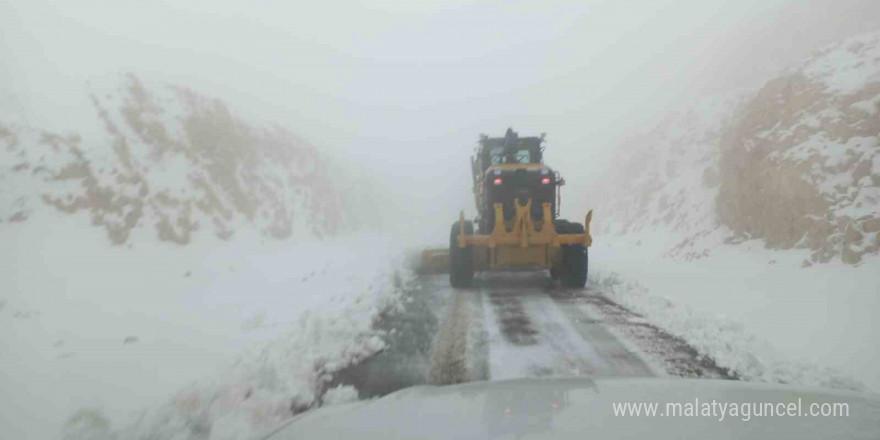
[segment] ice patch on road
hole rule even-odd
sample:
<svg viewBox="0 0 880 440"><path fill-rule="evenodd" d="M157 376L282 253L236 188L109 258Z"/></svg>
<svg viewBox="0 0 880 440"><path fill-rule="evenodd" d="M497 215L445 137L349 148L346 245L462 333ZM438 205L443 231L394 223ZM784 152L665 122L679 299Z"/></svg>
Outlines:
<svg viewBox="0 0 880 440"><path fill-rule="evenodd" d="M741 323L726 317L697 312L688 307L675 304L667 298L653 294L646 288L636 282L625 280L616 273L592 270L590 274L589 286L634 312L641 314L650 322L668 332L683 339L701 354L711 357L719 367L727 368L743 380L789 384L800 386L815 386L862 391L866 388L863 383L832 368L822 367L806 362L788 360L778 355L770 344L747 332Z"/></svg>

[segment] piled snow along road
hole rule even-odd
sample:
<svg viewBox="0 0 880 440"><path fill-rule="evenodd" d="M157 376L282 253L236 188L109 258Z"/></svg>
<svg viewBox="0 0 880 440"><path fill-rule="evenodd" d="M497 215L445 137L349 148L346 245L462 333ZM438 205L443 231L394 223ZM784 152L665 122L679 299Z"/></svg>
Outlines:
<svg viewBox="0 0 880 440"><path fill-rule="evenodd" d="M880 311L880 144L880 32L855 37L820 50L755 91L742 90L702 99L672 114L646 135L638 136L620 147L615 163L597 191L596 241L592 261L598 283L612 282L620 300L713 357L722 366L747 379L831 387L880 389L880 352L875 344L880 332L874 318Z"/></svg>
<svg viewBox="0 0 880 440"><path fill-rule="evenodd" d="M678 304L662 296L652 294L649 290L637 282L623 280L619 274L612 272L594 271L590 278L591 287L633 312L649 317L652 323L674 335L679 336L702 355L710 358L718 365L728 369L739 379L749 381L784 383L810 387L822 387L863 391L865 385L848 375L832 368L822 367L809 362L791 361L780 355L767 341L757 337L746 330L741 322L727 317L698 312L692 308Z"/></svg>
<svg viewBox="0 0 880 440"><path fill-rule="evenodd" d="M60 429L64 438L112 439L169 438L247 439L305 409L351 397L351 390L333 390L326 396L324 386L329 374L384 348L383 335L372 327L381 311L400 306L401 294L413 277L402 268L401 254L387 246L388 237L364 235L293 243L240 238L227 243L200 241L179 249L163 243L136 243L132 249L112 246L100 239L101 232L84 224L53 223L51 240L37 222L29 222L14 232L0 230L0 239L15 246L16 261L5 262L0 272L0 285L5 306L0 312L0 332L5 335L0 372L0 389L6 398L0 405L0 427L12 438L57 438Z"/></svg>
<svg viewBox="0 0 880 440"><path fill-rule="evenodd" d="M0 307L3 348L0 357L0 430L6 438L132 439L147 438L247 439L305 409L357 397L351 388L325 390L328 375L384 348L383 334L372 326L381 312L401 305L401 294L413 280L389 237L359 232L353 215L367 185L353 185L349 173L339 173L323 155L282 128L263 128L247 123L220 102L181 87L149 85L133 76L125 76L122 86L93 92L73 117L82 122L77 133L34 127L13 116L0 116Z"/></svg>

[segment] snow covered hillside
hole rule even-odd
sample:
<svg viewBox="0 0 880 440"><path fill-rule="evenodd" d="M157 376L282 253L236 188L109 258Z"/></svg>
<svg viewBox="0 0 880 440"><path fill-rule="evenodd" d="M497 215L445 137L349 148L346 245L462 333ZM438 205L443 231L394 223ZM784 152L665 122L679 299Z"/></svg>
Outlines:
<svg viewBox="0 0 880 440"><path fill-rule="evenodd" d="M93 114L101 129L74 133L57 133L0 119L0 221L7 224L25 222L48 206L59 212L88 215L94 225L104 229L111 243L124 244L135 234L156 235L159 240L187 244L199 230L227 240L243 228L254 228L269 237L281 239L293 236L334 235L345 223L343 198L329 173L325 157L281 127L263 128L246 123L229 110L224 103L178 86L148 86L133 75L127 75L122 86L99 92L92 88L90 99L94 108L71 109L78 114Z"/></svg>
<svg viewBox="0 0 880 440"><path fill-rule="evenodd" d="M721 183L718 196L718 220L731 228L735 239L763 238L770 249L809 248L812 252L809 263L826 262L837 256L849 264L856 264L867 254L876 254L880 247L880 137L880 32L848 40L839 45L820 50L800 66L769 82L748 102L721 140Z"/></svg>
<svg viewBox="0 0 880 440"><path fill-rule="evenodd" d="M605 197L597 200L596 228L600 233L627 234L650 230L662 230L672 232L669 237L687 237L682 241L669 243L671 255L678 255L693 237L708 233L716 228L714 203L719 183L719 152L717 145L723 128L744 98L742 93L732 93L728 95L709 98L681 111L673 112L652 130L643 135L636 136L620 147L616 165L603 180L608 186L594 193ZM680 255L688 259L701 256L692 253Z"/></svg>
<svg viewBox="0 0 880 440"><path fill-rule="evenodd" d="M701 240L720 228L720 236L731 244L758 238L770 249L809 249L805 266L838 258L849 264L858 264L863 257L880 251L880 122L880 32L849 39L838 45L821 49L800 65L771 80L755 93L741 92L707 98L673 114L649 132L621 146L617 167L607 178L606 198L597 201L603 215L596 218L601 230L620 234L659 229L674 232L677 240L668 247L669 255L686 259L709 256L715 243Z"/></svg>
<svg viewBox="0 0 880 440"><path fill-rule="evenodd" d="M855 37L820 50L755 91L739 91L705 98L671 114L652 130L621 145L601 190L595 190L596 232L591 264L599 280L620 279L622 300L674 334L681 336L742 377L756 380L852 388L859 380L873 390L880 390L880 353L875 342L880 336L875 317L880 313L880 144L880 36L880 32Z"/></svg>
<svg viewBox="0 0 880 440"><path fill-rule="evenodd" d="M32 126L13 114L0 116L0 377L0 438L20 439L249 438L305 409L357 397L352 388L326 390L328 375L384 348L383 334L373 326L381 313L400 306L411 276L404 267L401 250L390 238L364 232L363 220L353 215L370 186L354 184L359 175L340 171L339 166L283 128L263 128L244 121L221 102L182 87L151 85L129 74L121 86L102 90L90 85L91 107L70 109L75 133L63 133Z"/></svg>

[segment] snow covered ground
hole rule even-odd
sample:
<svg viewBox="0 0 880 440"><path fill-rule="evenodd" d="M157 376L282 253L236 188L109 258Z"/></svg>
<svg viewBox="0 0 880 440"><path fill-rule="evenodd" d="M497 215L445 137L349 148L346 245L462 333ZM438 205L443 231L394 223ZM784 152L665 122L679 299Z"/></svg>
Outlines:
<svg viewBox="0 0 880 440"><path fill-rule="evenodd" d="M379 311L395 305L410 275L402 271L402 253L389 246L385 237L367 235L318 241L280 242L242 235L231 242L204 240L184 246L138 240L130 246L110 246L97 228L89 227L87 217L49 214L0 229L0 396L0 437L13 439L84 438L243 438L290 416L292 406L303 409L322 397L321 375L383 348L382 337L370 328ZM351 389L328 392L326 401L351 399Z"/></svg>
<svg viewBox="0 0 880 440"><path fill-rule="evenodd" d="M683 339L744 379L880 391L880 353L878 349L880 305L880 196L880 142L876 103L880 94L880 33L872 32L822 48L757 89L704 97L670 114L653 129L621 145L608 174L598 181L590 207L596 206L591 283L604 286L622 304Z"/></svg>
<svg viewBox="0 0 880 440"><path fill-rule="evenodd" d="M661 257L673 238L669 235L644 233L639 235L597 237L591 250L591 286L601 290L617 302L645 316L660 327L684 339L702 353L711 356L719 366L730 368L743 379L814 386L880 391L880 353L876 345L880 332L876 317L880 308L880 259L872 257L856 268L838 261L818 267L802 268L801 264L808 251L777 251L764 249L761 242L754 240L737 245L718 244L712 247L711 257L687 261Z"/></svg>

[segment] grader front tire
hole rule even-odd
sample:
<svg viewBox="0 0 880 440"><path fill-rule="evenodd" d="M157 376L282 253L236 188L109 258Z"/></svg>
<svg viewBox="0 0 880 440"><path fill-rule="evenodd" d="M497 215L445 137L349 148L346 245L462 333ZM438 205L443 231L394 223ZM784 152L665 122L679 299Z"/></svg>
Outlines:
<svg viewBox="0 0 880 440"><path fill-rule="evenodd" d="M583 288L586 284L588 272L588 248L581 244L575 245L566 245L562 246L562 267L560 271L560 276L562 284L566 287L577 288ZM567 233L584 234L584 228L582 224L567 222L565 228Z"/></svg>
<svg viewBox="0 0 880 440"><path fill-rule="evenodd" d="M466 247L462 248L458 246L458 238L460 231L460 225L457 220L452 226L450 234L450 283L452 287L457 288L471 287L473 283L474 273L474 251L473 247ZM472 235L474 232L473 222L465 220L464 227L465 234Z"/></svg>

